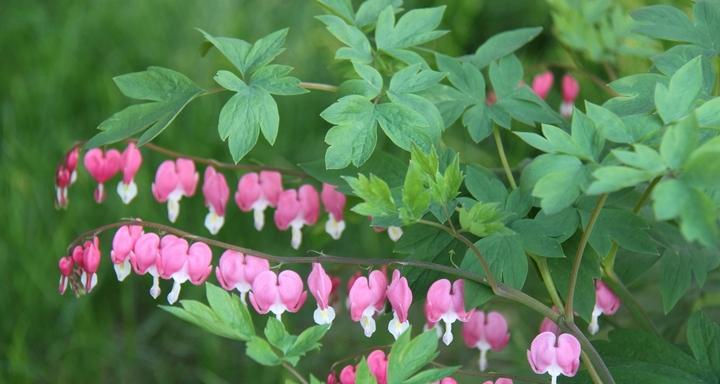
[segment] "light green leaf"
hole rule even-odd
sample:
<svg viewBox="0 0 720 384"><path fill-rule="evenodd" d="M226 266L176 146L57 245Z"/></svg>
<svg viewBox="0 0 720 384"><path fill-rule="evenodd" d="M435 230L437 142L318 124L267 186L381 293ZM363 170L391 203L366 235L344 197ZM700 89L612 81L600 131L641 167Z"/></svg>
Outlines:
<svg viewBox="0 0 720 384"><path fill-rule="evenodd" d="M410 340L410 332L406 331L393 345L389 354L387 383L401 383L422 368L428 364L438 355L437 348L438 339L434 330L429 330Z"/></svg>
<svg viewBox="0 0 720 384"><path fill-rule="evenodd" d="M418 373L402 382L404 384L418 384L433 383L438 382L445 378L449 377L461 367L457 366L456 367L434 368L425 370Z"/></svg>
<svg viewBox="0 0 720 384"><path fill-rule="evenodd" d="M364 356L357 366L355 374L355 384L376 384L376 379L371 373L365 357Z"/></svg>
<svg viewBox="0 0 720 384"><path fill-rule="evenodd" d="M720 128L720 97L716 97L704 103L699 107L695 111L698 122L701 127L705 127Z"/></svg>
<svg viewBox="0 0 720 384"><path fill-rule="evenodd" d="M397 24L394 23L394 15L390 7L386 8L381 14L376 31L375 38L378 49L383 50L405 48L420 45L439 38L448 32L435 30L440 24L446 6L439 7L414 9L407 12L398 20Z"/></svg>
<svg viewBox="0 0 720 384"><path fill-rule="evenodd" d="M220 320L245 337L245 340L249 340L255 333L253 322L246 306L241 303L238 297L229 293L223 289L210 283L205 283L206 293L207 300L210 306Z"/></svg>
<svg viewBox="0 0 720 384"><path fill-rule="evenodd" d="M508 195L507 189L503 183L489 171L477 166L473 165L466 167L466 172L465 185L472 196L478 201L487 203L494 202L501 204L505 201Z"/></svg>
<svg viewBox="0 0 720 384"><path fill-rule="evenodd" d="M229 99L221 110L219 117L218 129L221 140L227 140L234 161L238 162L255 146L260 130L270 144L274 144L279 124L279 116L277 106L271 95L262 88L250 86L239 91Z"/></svg>
<svg viewBox="0 0 720 384"><path fill-rule="evenodd" d="M324 8L342 17L345 21L352 22L355 16L351 0L317 0L320 5Z"/></svg>
<svg viewBox="0 0 720 384"><path fill-rule="evenodd" d="M527 166L523 170L520 181L521 187L526 190L532 190L538 181L546 175L556 172L560 172L569 169L576 169L583 164L575 157L567 155L544 154L537 157Z"/></svg>
<svg viewBox="0 0 720 384"><path fill-rule="evenodd" d="M696 148L698 140L698 130L697 121L694 116L689 116L676 124L669 126L663 135L662 141L660 145L660 153L666 164L672 169L676 170L682 167L692 151Z"/></svg>
<svg viewBox="0 0 720 384"><path fill-rule="evenodd" d="M628 129L620 118L608 109L599 106L586 101L586 107L587 115L593 122L603 137L610 141L618 143L633 143L633 138Z"/></svg>
<svg viewBox="0 0 720 384"><path fill-rule="evenodd" d="M476 103L485 103L485 83L484 78L480 70L470 64L448 56L437 53L436 56L436 61L440 70L448 73L448 79L452 85Z"/></svg>
<svg viewBox="0 0 720 384"><path fill-rule="evenodd" d="M482 237L489 236L495 233L507 231L503 222L504 217L502 213L499 209L499 203L490 203L478 202L470 207L464 207L460 210L459 219L461 228L470 232L477 236Z"/></svg>
<svg viewBox="0 0 720 384"><path fill-rule="evenodd" d="M584 167L576 157L574 162L570 162L568 167L560 170L547 173L542 178L538 180L532 191L533 196L540 198L540 205L547 214L551 214L556 213L573 204L587 184L588 176ZM558 186L564 186L559 189Z"/></svg>
<svg viewBox="0 0 720 384"><path fill-rule="evenodd" d="M474 65L481 69L485 67L495 60L512 53L534 39L542 30L541 26L540 27L526 28L503 32L493 36L484 42L477 50L471 60Z"/></svg>
<svg viewBox="0 0 720 384"><path fill-rule="evenodd" d="M260 68L270 63L275 58L284 51L285 40L288 32L288 28L285 28L272 33L257 40L249 51L245 60L245 72L242 73L251 74Z"/></svg>
<svg viewBox="0 0 720 384"><path fill-rule="evenodd" d="M402 196L403 206L400 210L400 216L404 222L409 223L422 217L429 207L431 200L431 195L429 191L425 186L426 182L426 176L417 164L411 162L403 185Z"/></svg>
<svg viewBox="0 0 720 384"><path fill-rule="evenodd" d="M320 341L325 335L329 329L329 326L323 325L317 325L308 328L298 335L291 347L286 353L286 356L295 357L301 357L308 353L321 347Z"/></svg>
<svg viewBox="0 0 720 384"><path fill-rule="evenodd" d="M397 146L408 151L415 145L423 149L428 149L433 145L433 141L428 132L428 125L423 116L409 108L395 103L384 103L376 106L377 120L385 133Z"/></svg>
<svg viewBox="0 0 720 384"><path fill-rule="evenodd" d="M444 73L422 68L418 63L407 67L395 73L390 80L389 90L395 93L416 93L427 89L436 85L445 77Z"/></svg>
<svg viewBox="0 0 720 384"><path fill-rule="evenodd" d="M479 103L469 108L463 115L462 123L467 129L471 138L474 142L478 143L488 137L492 134L493 127L489 111L487 107L483 104Z"/></svg>
<svg viewBox="0 0 720 384"><path fill-rule="evenodd" d="M655 103L659 114L665 123L675 122L686 115L692 110L696 100L700 94L703 86L703 73L701 63L701 57L699 56L677 70L671 78L667 87L662 84L657 84L655 91Z"/></svg>
<svg viewBox="0 0 720 384"><path fill-rule="evenodd" d="M633 146L635 151L630 151L618 149L613 150L612 153L616 158L626 165L646 171L654 175L658 175L666 171L666 167L665 162L661 155L653 148L641 144L637 144Z"/></svg>
<svg viewBox="0 0 720 384"><path fill-rule="evenodd" d="M260 364L267 366L276 366L281 364L282 362L280 358L272 349L269 343L265 339L255 336L247 343L246 350L246 354L251 358Z"/></svg>
<svg viewBox="0 0 720 384"><path fill-rule="evenodd" d="M511 94L520 86L520 81L522 80L523 72L522 62L514 55L509 55L503 57L498 60L491 63L489 70L489 77L496 95L501 100Z"/></svg>
<svg viewBox="0 0 720 384"><path fill-rule="evenodd" d="M389 188L386 182L371 174L369 178L359 173L358 178L348 177L344 178L351 187L354 194L365 201L353 207L353 211L362 215L371 216L388 216L396 213L396 207Z"/></svg>
<svg viewBox="0 0 720 384"><path fill-rule="evenodd" d="M275 64L270 64L259 69L251 76L250 84L264 89L271 94L280 95L295 95L307 93L307 90L299 86L300 80L294 77L286 76L292 71L292 67Z"/></svg>
<svg viewBox="0 0 720 384"><path fill-rule="evenodd" d="M382 77L378 71L374 68L368 65L353 62L353 66L357 74L370 85L370 87L373 91L369 97L373 98L380 94L383 86L383 81Z"/></svg>
<svg viewBox="0 0 720 384"><path fill-rule="evenodd" d="M682 177L689 184L699 188L720 188L720 137L714 137L692 152L684 166Z"/></svg>
<svg viewBox="0 0 720 384"><path fill-rule="evenodd" d="M697 42L699 38L693 24L689 19L686 14L679 9L668 5L654 5L639 9L631 13L636 22L634 29L637 32L651 37L656 38L674 41Z"/></svg>
<svg viewBox="0 0 720 384"><path fill-rule="evenodd" d="M220 51L240 72L244 76L246 69L246 62L248 54L252 47L252 44L240 39L225 37L215 37L200 29L198 29L208 41Z"/></svg>
<svg viewBox="0 0 720 384"><path fill-rule="evenodd" d="M586 191L587 195L595 195L617 191L625 188L632 187L649 180L656 175L648 171L622 166L605 166L597 169L593 172L593 176L596 180L593 181Z"/></svg>
<svg viewBox="0 0 720 384"><path fill-rule="evenodd" d="M697 241L709 247L715 247L718 242L717 211L714 203L705 193L677 179L668 179L660 182L653 191L652 196L654 202L653 207L655 215L658 220L668 220L679 218L681 232L688 241Z"/></svg>
<svg viewBox="0 0 720 384"><path fill-rule="evenodd" d="M341 60L348 60L363 64L370 64L373 60L371 45L365 34L355 26L348 24L340 18L332 15L321 15L315 17L325 24L328 31L346 46L338 49L334 58Z"/></svg>
<svg viewBox="0 0 720 384"><path fill-rule="evenodd" d="M357 26L362 28L375 23L378 19L381 12L389 6L392 6L392 12L397 12L404 2L401 0L366 0L358 8L355 18L355 23Z"/></svg>

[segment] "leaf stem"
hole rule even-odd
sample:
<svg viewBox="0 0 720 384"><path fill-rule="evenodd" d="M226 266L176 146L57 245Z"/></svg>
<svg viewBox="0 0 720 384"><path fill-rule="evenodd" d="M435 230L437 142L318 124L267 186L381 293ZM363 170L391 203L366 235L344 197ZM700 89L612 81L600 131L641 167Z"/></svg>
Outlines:
<svg viewBox="0 0 720 384"><path fill-rule="evenodd" d="M502 140L500 133L496 125L493 130L493 135L496 143L498 154L507 178L510 185L511 185L512 189L516 189L517 185L515 180L510 166L507 159Z"/></svg>
<svg viewBox="0 0 720 384"><path fill-rule="evenodd" d="M568 287L565 305L565 317L572 322L574 317L573 305L574 301L574 296L579 272L583 255L591 233L596 222L607 199L608 194L602 194L598 200L592 212L587 225L581 237L574 259ZM563 186L557 186L560 188Z"/></svg>
<svg viewBox="0 0 720 384"><path fill-rule="evenodd" d="M296 369L286 362L283 362L282 365L285 369L289 371L296 379L298 379L301 384L309 384L308 382Z"/></svg>
<svg viewBox="0 0 720 384"><path fill-rule="evenodd" d="M561 298L560 298L555 285L547 264L547 260L545 258L529 254L529 255L535 262L537 266L541 276L544 284L553 303L559 310L563 308L563 304Z"/></svg>
<svg viewBox="0 0 720 384"><path fill-rule="evenodd" d="M299 85L301 87L308 90L315 90L329 92L337 92L339 88L338 86L328 84L312 82L300 82Z"/></svg>

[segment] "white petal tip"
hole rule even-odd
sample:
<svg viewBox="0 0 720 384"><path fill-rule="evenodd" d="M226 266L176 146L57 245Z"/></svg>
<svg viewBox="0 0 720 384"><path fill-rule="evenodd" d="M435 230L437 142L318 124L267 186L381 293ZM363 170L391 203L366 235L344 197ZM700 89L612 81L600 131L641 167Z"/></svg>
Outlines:
<svg viewBox="0 0 720 384"><path fill-rule="evenodd" d="M123 181L119 181L117 188L117 192L121 199L124 204L128 204L136 197L138 192L136 184L132 180L129 184L125 184Z"/></svg>
<svg viewBox="0 0 720 384"><path fill-rule="evenodd" d="M220 216L211 210L206 216L204 224L205 226L212 235L216 235L220 230L224 224L224 216Z"/></svg>

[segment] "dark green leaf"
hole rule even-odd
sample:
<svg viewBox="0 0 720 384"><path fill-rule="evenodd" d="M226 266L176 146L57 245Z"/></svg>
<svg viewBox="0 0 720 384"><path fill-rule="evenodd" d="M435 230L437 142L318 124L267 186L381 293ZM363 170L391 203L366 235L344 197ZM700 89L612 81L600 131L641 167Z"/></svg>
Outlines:
<svg viewBox="0 0 720 384"><path fill-rule="evenodd" d="M702 312L696 312L689 318L687 329L687 335L688 343L697 361L705 366L710 367L718 378L720 378L720 325L712 320Z"/></svg>
<svg viewBox="0 0 720 384"><path fill-rule="evenodd" d="M474 65L481 69L485 67L492 62L517 50L532 40L542 31L542 27L534 27L532 28L525 28L503 32L493 36L484 42L477 50L471 60Z"/></svg>
<svg viewBox="0 0 720 384"><path fill-rule="evenodd" d="M517 289L521 289L527 276L528 268L527 258L523 249L521 238L516 234L496 234L482 239L475 243L484 257L490 265L491 272L499 280ZM484 275L483 271L480 264L472 250L468 249L461 265L461 269Z"/></svg>

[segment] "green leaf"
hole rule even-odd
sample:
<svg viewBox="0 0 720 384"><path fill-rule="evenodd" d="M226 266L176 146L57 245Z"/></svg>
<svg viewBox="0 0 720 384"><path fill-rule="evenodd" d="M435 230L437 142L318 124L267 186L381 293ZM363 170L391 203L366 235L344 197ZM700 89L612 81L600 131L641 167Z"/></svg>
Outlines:
<svg viewBox="0 0 720 384"><path fill-rule="evenodd" d="M295 336L289 334L281 321L273 317L268 317L268 318L264 332L268 342L273 346L280 350L285 355L297 339Z"/></svg>
<svg viewBox="0 0 720 384"><path fill-rule="evenodd" d="M276 366L281 364L282 362L280 358L273 350L270 344L265 339L255 336L247 342L246 353L247 355L261 365L270 366Z"/></svg>
<svg viewBox="0 0 720 384"><path fill-rule="evenodd" d="M706 246L713 247L718 243L717 212L714 202L703 192L677 179L668 179L660 182L653 191L652 196L654 202L653 207L656 218L662 220L680 219L680 228L685 238L689 241L697 240Z"/></svg>
<svg viewBox="0 0 720 384"><path fill-rule="evenodd" d="M337 186L339 190L346 194L351 194L352 190L342 177L347 174L374 174L383 180L385 180L391 189L401 187L407 170L407 165L406 161L382 151L376 151L362 166L348 170L341 171L332 169L326 169L325 162L322 158L314 161L298 164L302 169L317 180Z"/></svg>
<svg viewBox="0 0 720 384"><path fill-rule="evenodd" d="M340 99L322 112L320 117L337 126L330 129L326 135L325 140L330 146L326 152L325 161L328 169L339 169L347 167L351 163L356 166L360 166L369 159L373 152L377 141L377 125L375 119L374 107L370 101L364 97L356 95L350 95Z"/></svg>
<svg viewBox="0 0 720 384"><path fill-rule="evenodd" d="M626 188L636 186L653 178L656 174L643 170L622 166L605 166L597 169L593 172L593 176L596 180L592 182L585 192L589 195L595 195L617 191Z"/></svg>
<svg viewBox="0 0 720 384"><path fill-rule="evenodd" d="M431 199L431 195L429 191L426 187L426 176L417 164L411 162L403 185L402 196L403 206L400 210L400 216L406 224L420 219L426 212L430 205Z"/></svg>
<svg viewBox="0 0 720 384"><path fill-rule="evenodd" d="M667 87L662 84L657 84L655 91L655 103L659 114L665 123L669 123L674 122L685 116L692 110L697 99L703 87L703 73L701 63L701 57L698 56L677 70L671 78Z"/></svg>
<svg viewBox="0 0 720 384"><path fill-rule="evenodd" d="M669 78L660 74L650 73L643 73L624 77L610 83L609 86L616 92L621 95L607 101L603 106L608 109L619 115L624 116L636 114L643 114L651 112L655 109L654 96L657 84L668 84Z"/></svg>
<svg viewBox="0 0 720 384"><path fill-rule="evenodd" d="M244 76L246 69L246 62L248 54L252 48L252 44L240 39L225 37L216 37L209 34L201 29L197 30L202 33L206 40L218 49L240 72Z"/></svg>
<svg viewBox="0 0 720 384"><path fill-rule="evenodd" d="M636 22L634 27L634 31L651 37L656 38L674 41L691 42L698 42L699 40L693 24L689 19L686 14L679 9L668 5L655 5L639 9L631 13Z"/></svg>
<svg viewBox="0 0 720 384"><path fill-rule="evenodd" d="M357 74L370 85L370 89L373 91L368 97L373 98L379 95L382 89L383 85L383 80L381 74L374 68L368 65L353 62L353 66Z"/></svg>
<svg viewBox="0 0 720 384"><path fill-rule="evenodd" d="M601 277L600 262L594 253L587 248L582 259L575 289L574 300L574 310L585 320L589 322L595 302L595 287L594 280ZM566 294L569 288L569 278L572 274L574 257L569 257L565 258L548 258L547 262L551 272L552 277L563 300L567 300ZM576 245L569 248L574 250Z"/></svg>
<svg viewBox="0 0 720 384"><path fill-rule="evenodd" d="M587 115L593 122L603 137L610 141L618 143L633 143L633 138L628 129L620 118L608 109L599 106L586 101L586 107Z"/></svg>
<svg viewBox="0 0 720 384"><path fill-rule="evenodd" d="M490 270L496 278L514 288L521 289L525 282L527 276L528 268L527 258L522 246L522 241L518 234L495 234L477 241L475 244L490 265ZM461 265L461 269L484 275L484 272L476 256L471 249L468 249Z"/></svg>
<svg viewBox="0 0 720 384"><path fill-rule="evenodd" d="M465 185L472 196L477 200L481 202L490 202L503 203L506 199L508 195L507 189L503 183L489 171L474 165L466 167L466 172Z"/></svg>
<svg viewBox="0 0 720 384"><path fill-rule="evenodd" d="M433 383L441 381L441 379L449 377L461 367L457 366L456 367L434 368L422 371L420 373L416 374L410 378L403 381L402 384L418 384Z"/></svg>
<svg viewBox="0 0 720 384"><path fill-rule="evenodd" d="M476 51L471 60L474 65L481 69L485 67L495 60L512 53L534 39L542 30L541 26L540 27L526 28L503 32L493 36L484 42Z"/></svg>
<svg viewBox="0 0 720 384"><path fill-rule="evenodd" d="M523 219L513 222L509 227L518 234L522 242L522 246L526 252L543 257L565 257L560 240L552 235L553 229L547 227L541 220L527 219Z"/></svg>
<svg viewBox="0 0 720 384"><path fill-rule="evenodd" d="M376 384L376 379L371 373L365 357L364 356L357 366L355 374L355 384Z"/></svg>
<svg viewBox="0 0 720 384"><path fill-rule="evenodd" d="M164 130L184 108L188 103L205 91L181 73L169 69L158 67L149 67L146 71L127 74L115 77L114 81L123 94L133 98L152 101L148 103L132 105L117 113L101 123L98 127L101 132L92 137L84 147L91 148L120 141L146 130L139 140L137 145L142 145L150 141Z"/></svg>
<svg viewBox="0 0 720 384"><path fill-rule="evenodd" d="M688 343L696 360L700 363L711 368L716 376L720 378L720 325L716 322L712 321L707 315L702 312L695 312L689 319L687 327L687 335Z"/></svg>
<svg viewBox="0 0 720 384"><path fill-rule="evenodd" d="M588 177L586 169L577 158L572 157L575 161L569 163L567 168L545 174L535 185L531 194L541 200L540 205L547 214L554 214L572 205L576 200L588 183Z"/></svg>
<svg viewBox="0 0 720 384"><path fill-rule="evenodd" d="M626 165L646 171L654 175L660 175L666 171L666 167L665 162L661 155L653 148L640 144L633 145L634 151L630 151L618 149L613 150L612 153L616 158Z"/></svg>
<svg viewBox="0 0 720 384"><path fill-rule="evenodd" d="M301 357L308 353L321 347L320 341L325 335L329 329L329 326L325 325L317 325L308 328L298 335L291 347L286 353L286 356L293 357Z"/></svg>
<svg viewBox="0 0 720 384"><path fill-rule="evenodd" d="M699 107L695 111L698 123L701 127L705 127L720 128L720 97L716 97L704 103Z"/></svg>
<svg viewBox="0 0 720 384"><path fill-rule="evenodd" d="M408 108L423 118L427 126L424 130L433 141L439 140L440 137L445 128L444 121L442 116L436 106L431 102L422 96L416 94L406 93L387 92L387 95L393 104Z"/></svg>
<svg viewBox="0 0 720 384"><path fill-rule="evenodd" d="M246 341L255 334L253 322L247 307L241 303L238 297L230 294L223 289L210 283L205 283L206 293L207 300L210 306L220 320L244 336Z"/></svg>
<svg viewBox="0 0 720 384"><path fill-rule="evenodd" d="M582 165L580 161L575 157L566 155L544 154L537 157L523 169L521 176L520 183L521 187L526 190L532 190L539 180L550 173L561 172L569 168L576 168Z"/></svg>
<svg viewBox="0 0 720 384"><path fill-rule="evenodd" d="M489 77L495 93L499 100L509 96L518 88L523 75L523 69L522 64L518 58L514 55L508 55L497 60L491 63L489 70Z"/></svg>
<svg viewBox="0 0 720 384"><path fill-rule="evenodd" d="M666 164L672 169L680 169L692 151L697 147L698 137L698 130L697 121L694 116L690 116L675 124L668 127L664 133L660 147L660 153Z"/></svg>
<svg viewBox="0 0 720 384"><path fill-rule="evenodd" d="M354 194L365 201L355 206L352 210L362 215L371 216L386 216L396 214L396 207L389 188L386 182L372 174L369 178L359 173L358 178L345 177L345 179L351 187Z"/></svg>
<svg viewBox="0 0 720 384"><path fill-rule="evenodd" d="M370 64L373 59L371 46L369 41L364 33L356 27L348 24L339 17L330 15L321 15L315 17L325 24L328 31L346 46L338 49L335 55L335 59L342 60L350 60L353 62L364 64Z"/></svg>
<svg viewBox="0 0 720 384"><path fill-rule="evenodd" d="M226 102L219 115L218 130L221 140L227 140L233 160L238 163L256 144L260 131L268 142L272 145L276 139L279 123L279 116L277 105L271 95L264 89L254 86L247 86L242 88Z"/></svg>
<svg viewBox="0 0 720 384"><path fill-rule="evenodd" d="M251 77L250 84L261 88L274 95L297 95L307 93L307 90L299 86L300 80L294 77L285 76L292 71L292 67L275 64L270 64L258 69Z"/></svg>
<svg viewBox="0 0 720 384"><path fill-rule="evenodd" d="M250 334L245 333L241 330L235 329L230 325L224 322L206 305L197 301L191 300L181 300L181 304L183 308L168 306L159 306L164 310L207 331L213 334L235 340L245 341L252 337L254 333Z"/></svg>
<svg viewBox="0 0 720 384"><path fill-rule="evenodd" d="M609 254L613 241L617 243L621 248L638 253L658 254L657 244L650 236L648 232L650 228L646 221L639 216L623 209L611 208L604 208L600 213L596 220L594 227L589 239L589 244L602 258ZM586 228L591 214L590 210L580 210L581 221L583 228Z"/></svg>
<svg viewBox="0 0 720 384"><path fill-rule="evenodd" d="M423 149L427 150L433 145L433 141L428 132L428 124L423 116L409 108L399 104L393 103L384 103L376 106L376 116L379 124L387 136L399 147L408 151L415 145Z"/></svg>
<svg viewBox="0 0 720 384"><path fill-rule="evenodd" d="M378 49L387 51L388 50L407 48L423 44L436 39L448 32L435 30L440 24L446 6L439 7L414 9L407 12L400 18L396 25L394 18L394 11L392 7L385 8L379 16L378 25L376 29L375 38Z"/></svg>
<svg viewBox="0 0 720 384"><path fill-rule="evenodd" d="M394 11L398 11L402 5L403 1L401 0L366 0L358 8L355 19L355 24L359 27L364 27L376 23L381 12L389 6L393 7Z"/></svg>
<svg viewBox="0 0 720 384"><path fill-rule="evenodd" d="M466 308L476 308L481 306L487 302L495 296L491 289L487 286L473 281L465 280L464 285L464 301Z"/></svg>
<svg viewBox="0 0 720 384"><path fill-rule="evenodd" d="M345 21L352 22L355 16L351 0L317 0L320 5L324 8L342 17Z"/></svg>
<svg viewBox="0 0 720 384"><path fill-rule="evenodd" d="M436 61L440 70L447 73L448 79L452 85L465 95L476 103L485 103L485 83L484 78L480 70L476 67L470 64L448 56L437 53L436 56Z"/></svg>
<svg viewBox="0 0 720 384"><path fill-rule="evenodd" d="M502 232L506 229L503 220L504 218L502 212L498 209L499 203L489 203L477 202L469 208L464 207L460 210L459 219L461 227L477 236L482 237L488 236L498 232Z"/></svg>
<svg viewBox="0 0 720 384"><path fill-rule="evenodd" d="M720 188L720 160L720 137L715 137L693 151L690 155L684 166L682 177L689 184L699 188Z"/></svg>
<svg viewBox="0 0 720 384"><path fill-rule="evenodd" d="M597 161L604 147L605 141L603 136L591 120L586 115L576 109L572 114L571 131L571 136L573 141L580 151L582 153L591 161Z"/></svg>
<svg viewBox="0 0 720 384"><path fill-rule="evenodd" d="M389 353L388 370L387 383L401 383L422 368L428 364L438 355L437 348L438 339L435 330L429 330L410 340L410 331L404 332L401 336L393 345Z"/></svg>
<svg viewBox="0 0 720 384"><path fill-rule="evenodd" d="M260 68L270 63L275 58L284 51L285 40L288 32L288 28L284 28L259 39L254 43L249 51L245 60L245 70L243 74L247 73L251 74Z"/></svg>
<svg viewBox="0 0 720 384"><path fill-rule="evenodd" d="M422 68L418 63L407 67L395 73L390 80L389 90L396 93L415 93L423 91L436 85L445 77L444 73Z"/></svg>

